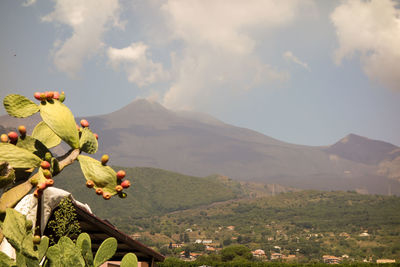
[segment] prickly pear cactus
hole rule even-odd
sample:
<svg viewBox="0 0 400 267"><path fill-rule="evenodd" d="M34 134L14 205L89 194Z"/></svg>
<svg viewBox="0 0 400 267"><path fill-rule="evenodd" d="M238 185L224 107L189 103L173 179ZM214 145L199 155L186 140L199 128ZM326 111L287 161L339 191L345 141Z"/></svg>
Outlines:
<svg viewBox="0 0 400 267"><path fill-rule="evenodd" d="M39 107L35 103L24 96L15 94L13 94L5 97L3 101L4 106L6 110L10 115L15 117L22 118L28 117L38 112L39 111Z"/></svg>
<svg viewBox="0 0 400 267"><path fill-rule="evenodd" d="M98 267L99 266L112 257L115 253L117 249L117 242L115 238L111 237L103 241L98 250L95 256L94 261L94 267Z"/></svg>
<svg viewBox="0 0 400 267"><path fill-rule="evenodd" d="M85 262L82 256L79 248L75 246L75 245L71 239L67 237L61 237L57 244L47 249L47 254L46 254L49 261L49 266L65 267L69 267L73 266L76 267L85 267Z"/></svg>
<svg viewBox="0 0 400 267"><path fill-rule="evenodd" d="M135 254L131 253L127 253L122 259L121 264L120 262L120 267L138 267L138 260Z"/></svg>

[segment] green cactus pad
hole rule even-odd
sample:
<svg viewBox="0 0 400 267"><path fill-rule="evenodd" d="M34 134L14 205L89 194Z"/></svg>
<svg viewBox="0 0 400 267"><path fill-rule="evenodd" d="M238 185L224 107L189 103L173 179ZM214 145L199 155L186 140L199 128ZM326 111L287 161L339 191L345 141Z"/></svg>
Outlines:
<svg viewBox="0 0 400 267"><path fill-rule="evenodd" d="M98 148L98 144L97 140L92 132L89 128L85 128L82 130L82 134L80 140L80 147L81 151L82 151L89 154L94 154L96 153Z"/></svg>
<svg viewBox="0 0 400 267"><path fill-rule="evenodd" d="M0 163L0 188L2 188L6 187L14 182L15 178L16 178L14 169L10 167L8 163L4 162Z"/></svg>
<svg viewBox="0 0 400 267"><path fill-rule="evenodd" d="M0 251L0 266L15 266L15 262L9 257L4 253Z"/></svg>
<svg viewBox="0 0 400 267"><path fill-rule="evenodd" d="M31 152L37 156L42 159L44 159L46 153L49 152L50 154L50 152L46 146L40 141L30 136L26 136L22 138L22 137L19 138L16 144L16 146L27 150Z"/></svg>
<svg viewBox="0 0 400 267"><path fill-rule="evenodd" d="M53 176L57 175L60 171L59 161L55 158L52 158L51 161L51 169L50 169L53 175Z"/></svg>
<svg viewBox="0 0 400 267"><path fill-rule="evenodd" d="M49 238L46 236L42 236L41 241L38 247L38 258L40 262L45 255L47 251L49 244Z"/></svg>
<svg viewBox="0 0 400 267"><path fill-rule="evenodd" d="M81 233L78 237L75 245L81 249L82 258L83 257L87 266L93 266L93 256L91 248L91 241L90 236L86 233Z"/></svg>
<svg viewBox="0 0 400 267"><path fill-rule="evenodd" d="M37 156L31 152L27 150L8 143L0 143L0 162L7 162L14 168L26 168L26 169L38 167L40 164L42 160Z"/></svg>
<svg viewBox="0 0 400 267"><path fill-rule="evenodd" d="M117 184L116 172L112 168L108 166L103 166L100 161L98 161L88 156L81 155L77 157L86 180L92 180L95 184L94 188L102 188L104 192L108 192L112 195L118 194L114 189Z"/></svg>
<svg viewBox="0 0 400 267"><path fill-rule="evenodd" d="M14 207L23 197L29 193L33 186L29 180L15 186L4 193L2 195L0 199L0 213L5 213L6 209L12 207Z"/></svg>
<svg viewBox="0 0 400 267"><path fill-rule="evenodd" d="M127 253L122 259L121 264L120 262L120 267L137 267L138 265L138 260L135 254L133 253Z"/></svg>
<svg viewBox="0 0 400 267"><path fill-rule="evenodd" d="M51 100L53 101L43 102L40 106L40 114L44 122L50 127L52 131L73 148L79 148L79 136L78 132L76 128L76 123L73 115L69 108L57 100Z"/></svg>
<svg viewBox="0 0 400 267"><path fill-rule="evenodd" d="M14 117L21 118L29 117L39 111L39 107L33 102L24 96L15 94L11 94L11 95L6 96L3 101L3 104L8 114Z"/></svg>
<svg viewBox="0 0 400 267"><path fill-rule="evenodd" d="M94 261L94 266L97 267L99 266L112 257L115 253L117 249L117 241L114 237L110 237L103 241L98 250L95 256Z"/></svg>
<svg viewBox="0 0 400 267"><path fill-rule="evenodd" d="M32 133L32 137L42 142L47 148L51 148L56 146L60 144L61 140L61 138L54 133L54 132L45 122L41 121L35 127Z"/></svg>
<svg viewBox="0 0 400 267"><path fill-rule="evenodd" d="M85 267L85 262L81 255L80 250L73 242L70 238L64 236L59 239L57 244L48 248L46 255L50 262L50 266L65 267L72 267L70 266L79 267Z"/></svg>
<svg viewBox="0 0 400 267"><path fill-rule="evenodd" d="M38 259L38 252L33 249L33 235L31 230L26 230L25 226L26 220L25 216L11 208L7 208L6 211L6 216L4 222L2 226L2 231L7 240L16 250L16 251L21 253L25 256L34 259Z"/></svg>

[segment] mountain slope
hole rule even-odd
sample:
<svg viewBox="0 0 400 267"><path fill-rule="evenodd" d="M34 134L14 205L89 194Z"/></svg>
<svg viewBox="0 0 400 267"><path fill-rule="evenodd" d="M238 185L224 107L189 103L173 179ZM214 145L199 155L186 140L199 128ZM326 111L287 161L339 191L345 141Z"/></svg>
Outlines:
<svg viewBox="0 0 400 267"><path fill-rule="evenodd" d="M280 184L297 188L331 190L356 190L369 193L387 193L390 186L392 193L400 193L400 184L397 180L388 178L384 171L380 171L378 164L381 159L387 159L388 151L398 147L382 142L377 142L359 137L354 138L363 142L353 142L353 135L349 143L340 142L330 147L313 147L286 143L251 130L226 124L208 115L190 112L175 112L167 109L158 103L141 99L135 101L123 108L110 114L88 117L92 130L99 134L99 151L97 157L104 153L110 154L110 164L125 166L155 167L196 176L207 176L213 174L225 175L236 180ZM0 125L12 126L12 119L0 117ZM28 118L28 125L35 124ZM363 158L366 153L372 155ZM21 124L20 120L13 125Z"/></svg>

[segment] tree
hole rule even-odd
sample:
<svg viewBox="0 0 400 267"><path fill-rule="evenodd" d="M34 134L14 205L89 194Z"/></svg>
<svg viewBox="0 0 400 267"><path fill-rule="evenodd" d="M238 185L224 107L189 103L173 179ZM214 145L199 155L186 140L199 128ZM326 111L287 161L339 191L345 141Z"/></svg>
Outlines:
<svg viewBox="0 0 400 267"><path fill-rule="evenodd" d="M251 260L253 256L250 250L250 249L245 246L241 245L231 245L221 250L221 257L222 261L226 262L231 261L235 259L242 258L247 260Z"/></svg>

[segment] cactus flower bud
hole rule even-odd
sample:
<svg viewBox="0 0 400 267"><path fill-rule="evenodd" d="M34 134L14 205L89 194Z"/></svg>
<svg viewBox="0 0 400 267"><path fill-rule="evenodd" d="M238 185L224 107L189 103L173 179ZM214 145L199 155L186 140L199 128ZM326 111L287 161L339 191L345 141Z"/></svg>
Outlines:
<svg viewBox="0 0 400 267"><path fill-rule="evenodd" d="M65 100L65 93L63 92L62 91L59 97L60 102L64 102Z"/></svg>
<svg viewBox="0 0 400 267"><path fill-rule="evenodd" d="M50 163L47 161L42 161L41 164L42 169L50 169Z"/></svg>
<svg viewBox="0 0 400 267"><path fill-rule="evenodd" d="M27 131L25 126L24 125L20 125L18 128L18 130L21 136L24 137L26 135Z"/></svg>
<svg viewBox="0 0 400 267"><path fill-rule="evenodd" d="M51 162L52 156L53 155L49 152L46 152L45 155L45 161L50 162Z"/></svg>
<svg viewBox="0 0 400 267"><path fill-rule="evenodd" d="M34 94L34 98L40 101L41 99L41 93L39 92L35 92Z"/></svg>
<svg viewBox="0 0 400 267"><path fill-rule="evenodd" d="M98 195L102 195L103 193L103 192L102 188L97 188L96 191L97 196Z"/></svg>
<svg viewBox="0 0 400 267"><path fill-rule="evenodd" d="M41 242L41 237L39 235L35 235L33 238L33 242L35 245L39 245Z"/></svg>
<svg viewBox="0 0 400 267"><path fill-rule="evenodd" d="M105 200L109 200L111 197L111 193L107 192L105 192L103 193L103 197Z"/></svg>
<svg viewBox="0 0 400 267"><path fill-rule="evenodd" d="M31 230L33 226L33 224L32 220L28 220L30 219L26 220L25 227L27 231Z"/></svg>
<svg viewBox="0 0 400 267"><path fill-rule="evenodd" d="M43 183L40 183L37 185L37 189L40 193L41 192L45 189L46 189L47 186L45 182L41 182Z"/></svg>
<svg viewBox="0 0 400 267"><path fill-rule="evenodd" d="M34 193L34 197L38 198L41 197L42 193L42 191L40 191L37 189L35 189Z"/></svg>
<svg viewBox="0 0 400 267"><path fill-rule="evenodd" d="M43 172L44 177L47 179L48 179L52 178L52 175L49 169L44 169Z"/></svg>
<svg viewBox="0 0 400 267"><path fill-rule="evenodd" d="M6 143L7 143L9 139L7 135L6 134L2 134L0 137L1 142Z"/></svg>
<svg viewBox="0 0 400 267"><path fill-rule="evenodd" d="M40 100L42 101L46 101L47 97L46 93L40 93Z"/></svg>
<svg viewBox="0 0 400 267"><path fill-rule="evenodd" d="M11 143L15 144L18 139L18 135L17 133L12 131L13 132L9 132L8 135L8 137Z"/></svg>
<svg viewBox="0 0 400 267"><path fill-rule="evenodd" d="M46 92L46 98L48 101L52 100L54 96L54 92L50 91L48 92Z"/></svg>
<svg viewBox="0 0 400 267"><path fill-rule="evenodd" d="M86 185L88 188L93 188L94 186L94 182L91 180L87 180Z"/></svg>
<svg viewBox="0 0 400 267"><path fill-rule="evenodd" d="M46 185L46 186L50 187L48 186L53 186L54 184L54 180L52 179L46 179L46 183L45 181Z"/></svg>
<svg viewBox="0 0 400 267"><path fill-rule="evenodd" d="M115 188L115 189L118 193L121 192L122 192L123 188L121 185L117 185Z"/></svg>
<svg viewBox="0 0 400 267"><path fill-rule="evenodd" d="M84 127L89 127L89 122L86 120L84 119L80 121L81 126Z"/></svg>
<svg viewBox="0 0 400 267"><path fill-rule="evenodd" d="M96 140L98 140L98 134L96 133L92 134L95 136Z"/></svg>
<svg viewBox="0 0 400 267"><path fill-rule="evenodd" d="M123 188L129 188L130 186L131 185L129 180L126 180L122 182L121 185Z"/></svg>
<svg viewBox="0 0 400 267"><path fill-rule="evenodd" d="M122 180L125 176L126 174L124 170L119 170L116 175L118 180Z"/></svg>
<svg viewBox="0 0 400 267"><path fill-rule="evenodd" d="M53 99L59 100L60 96L59 92L55 91L53 93Z"/></svg>

